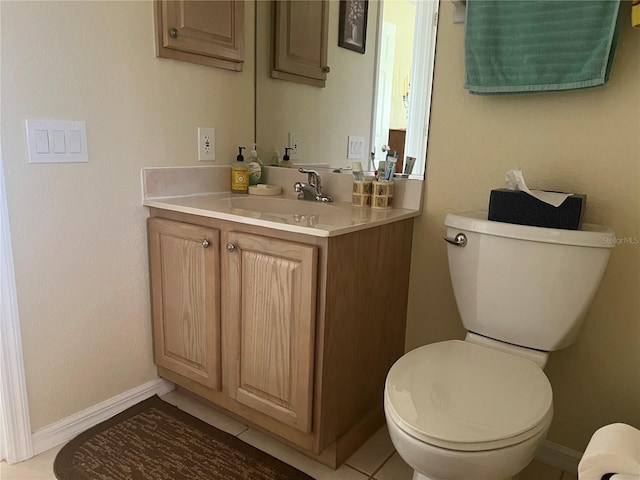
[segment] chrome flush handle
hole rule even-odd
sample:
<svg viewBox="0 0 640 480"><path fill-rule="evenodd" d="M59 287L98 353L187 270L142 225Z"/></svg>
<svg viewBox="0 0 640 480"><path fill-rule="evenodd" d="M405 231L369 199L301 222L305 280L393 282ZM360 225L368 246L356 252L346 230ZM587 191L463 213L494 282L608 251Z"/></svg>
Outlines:
<svg viewBox="0 0 640 480"><path fill-rule="evenodd" d="M466 235L462 233L458 233L453 239L448 237L444 237L444 240L449 243L456 246L462 247L466 246L467 242L467 240Z"/></svg>

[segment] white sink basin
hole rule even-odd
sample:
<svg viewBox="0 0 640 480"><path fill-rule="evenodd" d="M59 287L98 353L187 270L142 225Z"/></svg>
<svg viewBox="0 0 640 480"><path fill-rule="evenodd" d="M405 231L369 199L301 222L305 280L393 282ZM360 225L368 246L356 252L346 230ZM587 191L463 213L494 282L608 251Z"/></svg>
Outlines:
<svg viewBox="0 0 640 480"><path fill-rule="evenodd" d="M276 214L295 215L323 215L338 213L340 212L340 208L331 205L331 203L319 202L281 198L276 198L260 196L254 197L249 196L247 197L233 197L222 199L223 202L230 204L231 208L236 208L255 212Z"/></svg>

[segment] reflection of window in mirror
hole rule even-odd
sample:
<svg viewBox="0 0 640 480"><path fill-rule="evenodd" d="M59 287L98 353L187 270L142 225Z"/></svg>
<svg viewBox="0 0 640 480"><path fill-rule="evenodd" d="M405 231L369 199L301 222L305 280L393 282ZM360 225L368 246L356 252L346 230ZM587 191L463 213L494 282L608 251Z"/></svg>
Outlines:
<svg viewBox="0 0 640 480"><path fill-rule="evenodd" d="M426 161L426 151L436 34L438 2L433 0L386 0L380 4L378 50L375 111L372 133L372 152L375 152L375 165L369 168L375 169L379 161L385 159L388 151L398 151L398 161L396 171L402 173L405 157L410 156L417 158L412 173L421 176L424 172Z"/></svg>

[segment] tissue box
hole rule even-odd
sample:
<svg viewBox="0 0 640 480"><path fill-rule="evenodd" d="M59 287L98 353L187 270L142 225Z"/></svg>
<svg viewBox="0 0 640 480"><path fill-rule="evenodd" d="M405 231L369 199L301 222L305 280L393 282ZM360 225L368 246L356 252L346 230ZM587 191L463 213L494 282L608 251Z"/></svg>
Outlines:
<svg viewBox="0 0 640 480"><path fill-rule="evenodd" d="M566 199L559 207L555 207L539 200L525 192L506 189L491 190L488 213L488 219L494 221L542 227L578 230L581 225L586 202L586 195L574 194Z"/></svg>

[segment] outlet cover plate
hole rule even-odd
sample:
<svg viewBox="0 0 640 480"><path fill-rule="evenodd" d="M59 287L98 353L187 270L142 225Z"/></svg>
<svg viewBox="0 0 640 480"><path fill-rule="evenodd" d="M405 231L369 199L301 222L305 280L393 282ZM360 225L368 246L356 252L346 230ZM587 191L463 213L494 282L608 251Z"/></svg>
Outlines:
<svg viewBox="0 0 640 480"><path fill-rule="evenodd" d="M198 127L198 161L215 161L215 128Z"/></svg>
<svg viewBox="0 0 640 480"><path fill-rule="evenodd" d="M289 142L288 146L292 149L288 152L291 160L296 160L300 158L301 140L299 133L288 133L288 140Z"/></svg>

